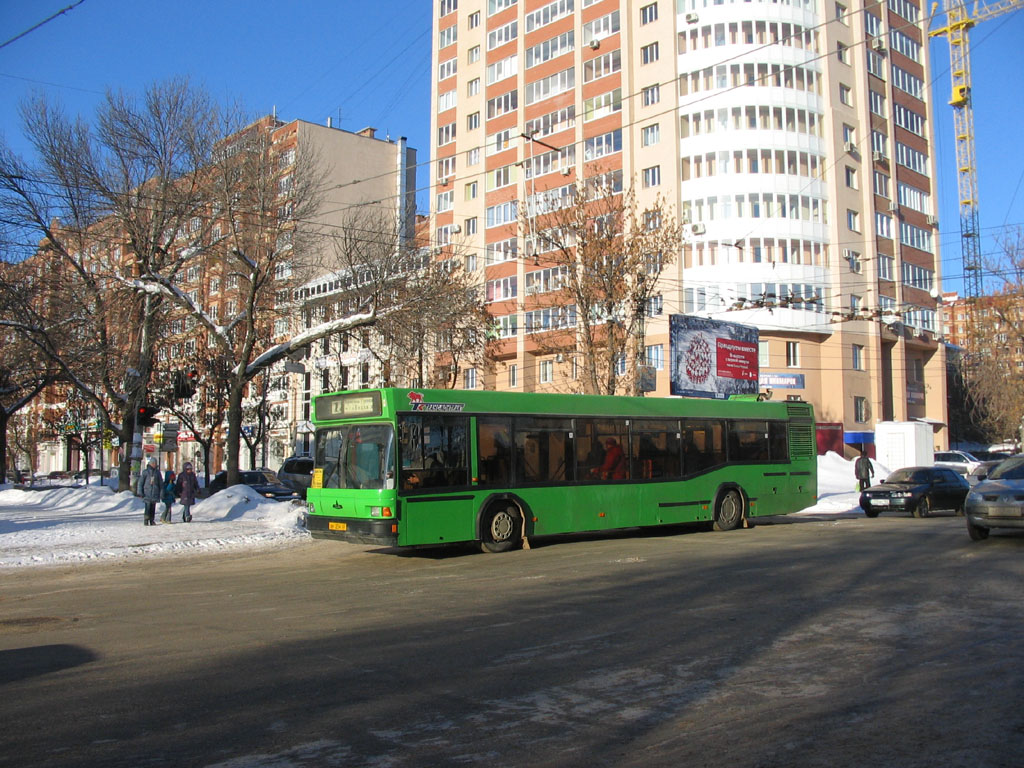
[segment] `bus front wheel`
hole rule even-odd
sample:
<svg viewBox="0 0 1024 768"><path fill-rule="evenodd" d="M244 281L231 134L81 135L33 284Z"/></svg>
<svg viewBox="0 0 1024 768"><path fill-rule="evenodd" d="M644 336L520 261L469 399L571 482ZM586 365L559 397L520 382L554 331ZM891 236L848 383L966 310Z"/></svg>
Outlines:
<svg viewBox="0 0 1024 768"><path fill-rule="evenodd" d="M716 506L713 528L717 531L727 531L737 528L743 520L743 501L739 492L734 489L730 489L721 496Z"/></svg>
<svg viewBox="0 0 1024 768"><path fill-rule="evenodd" d="M481 549L487 553L498 553L511 550L520 542L521 518L518 508L513 504L506 502L489 507L481 521Z"/></svg>

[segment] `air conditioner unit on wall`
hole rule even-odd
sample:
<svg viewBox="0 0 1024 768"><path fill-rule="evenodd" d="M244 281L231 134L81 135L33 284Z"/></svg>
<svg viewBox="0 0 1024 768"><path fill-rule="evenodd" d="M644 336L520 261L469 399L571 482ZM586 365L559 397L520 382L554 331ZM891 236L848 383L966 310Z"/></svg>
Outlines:
<svg viewBox="0 0 1024 768"><path fill-rule="evenodd" d="M928 215L926 218L927 224L931 226L938 226L938 220L936 216L932 215Z"/></svg>
<svg viewBox="0 0 1024 768"><path fill-rule="evenodd" d="M856 144L851 141L846 141L843 146L844 152L851 154L856 153L857 149Z"/></svg>
<svg viewBox="0 0 1024 768"><path fill-rule="evenodd" d="M699 22L699 17L697 13L691 12L685 15L685 20L687 24L695 24Z"/></svg>
<svg viewBox="0 0 1024 768"><path fill-rule="evenodd" d="M589 42L589 46L591 50L598 50L600 47L600 39L594 39Z"/></svg>
<svg viewBox="0 0 1024 768"><path fill-rule="evenodd" d="M898 212L899 208L898 202L894 201L890 201L887 209L891 212Z"/></svg>
<svg viewBox="0 0 1024 768"><path fill-rule="evenodd" d="M872 152L872 160L875 162L881 162L887 159L886 158L885 154L880 151L876 150Z"/></svg>
<svg viewBox="0 0 1024 768"><path fill-rule="evenodd" d="M690 230L693 235L703 235L706 231L706 226L702 223L698 222L690 225Z"/></svg>
<svg viewBox="0 0 1024 768"><path fill-rule="evenodd" d="M873 39L872 43L872 47L875 51L880 53L884 53L886 49L884 37L880 36Z"/></svg>

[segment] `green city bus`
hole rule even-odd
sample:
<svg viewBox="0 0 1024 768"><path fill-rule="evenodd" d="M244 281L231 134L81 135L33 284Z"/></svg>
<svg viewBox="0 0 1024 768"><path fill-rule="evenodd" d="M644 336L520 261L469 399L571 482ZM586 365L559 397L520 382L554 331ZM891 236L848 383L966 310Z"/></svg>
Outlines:
<svg viewBox="0 0 1024 768"><path fill-rule="evenodd" d="M389 546L433 545L477 541L488 553L508 550L535 536L698 522L726 531L757 517L790 513L815 504L817 491L815 427L812 406L802 401L770 402L755 396L735 396L727 400L388 388L323 394L314 398L315 466L304 523L312 536Z"/></svg>

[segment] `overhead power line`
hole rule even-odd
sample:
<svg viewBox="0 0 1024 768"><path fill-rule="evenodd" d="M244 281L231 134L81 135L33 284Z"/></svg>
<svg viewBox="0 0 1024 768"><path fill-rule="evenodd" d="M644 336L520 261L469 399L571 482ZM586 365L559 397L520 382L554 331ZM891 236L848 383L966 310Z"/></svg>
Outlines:
<svg viewBox="0 0 1024 768"><path fill-rule="evenodd" d="M62 9L40 22L5 42L0 45L1 49L22 38L61 15L67 13L83 3L86 0L77 0L79 1Z"/></svg>

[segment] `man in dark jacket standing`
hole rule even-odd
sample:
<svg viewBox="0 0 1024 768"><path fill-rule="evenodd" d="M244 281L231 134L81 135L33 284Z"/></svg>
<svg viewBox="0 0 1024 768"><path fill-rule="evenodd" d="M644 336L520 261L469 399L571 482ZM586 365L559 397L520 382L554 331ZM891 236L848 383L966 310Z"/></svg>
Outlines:
<svg viewBox="0 0 1024 768"><path fill-rule="evenodd" d="M859 482L859 490L863 491L871 485L871 478L875 472L870 459L863 450L855 463L855 475Z"/></svg>
<svg viewBox="0 0 1024 768"><path fill-rule="evenodd" d="M198 479L194 472L192 464L188 462L184 464L182 472L178 477L176 483L176 492L183 507L182 516L183 522L192 522L192 517L189 509L195 502L198 489Z"/></svg>
<svg viewBox="0 0 1024 768"><path fill-rule="evenodd" d="M163 491L163 481L157 466L157 461L156 457L150 457L147 462L147 466L140 475L137 486L136 495L142 498L145 502L144 519L144 525L155 525L155 511L156 505L161 499Z"/></svg>

